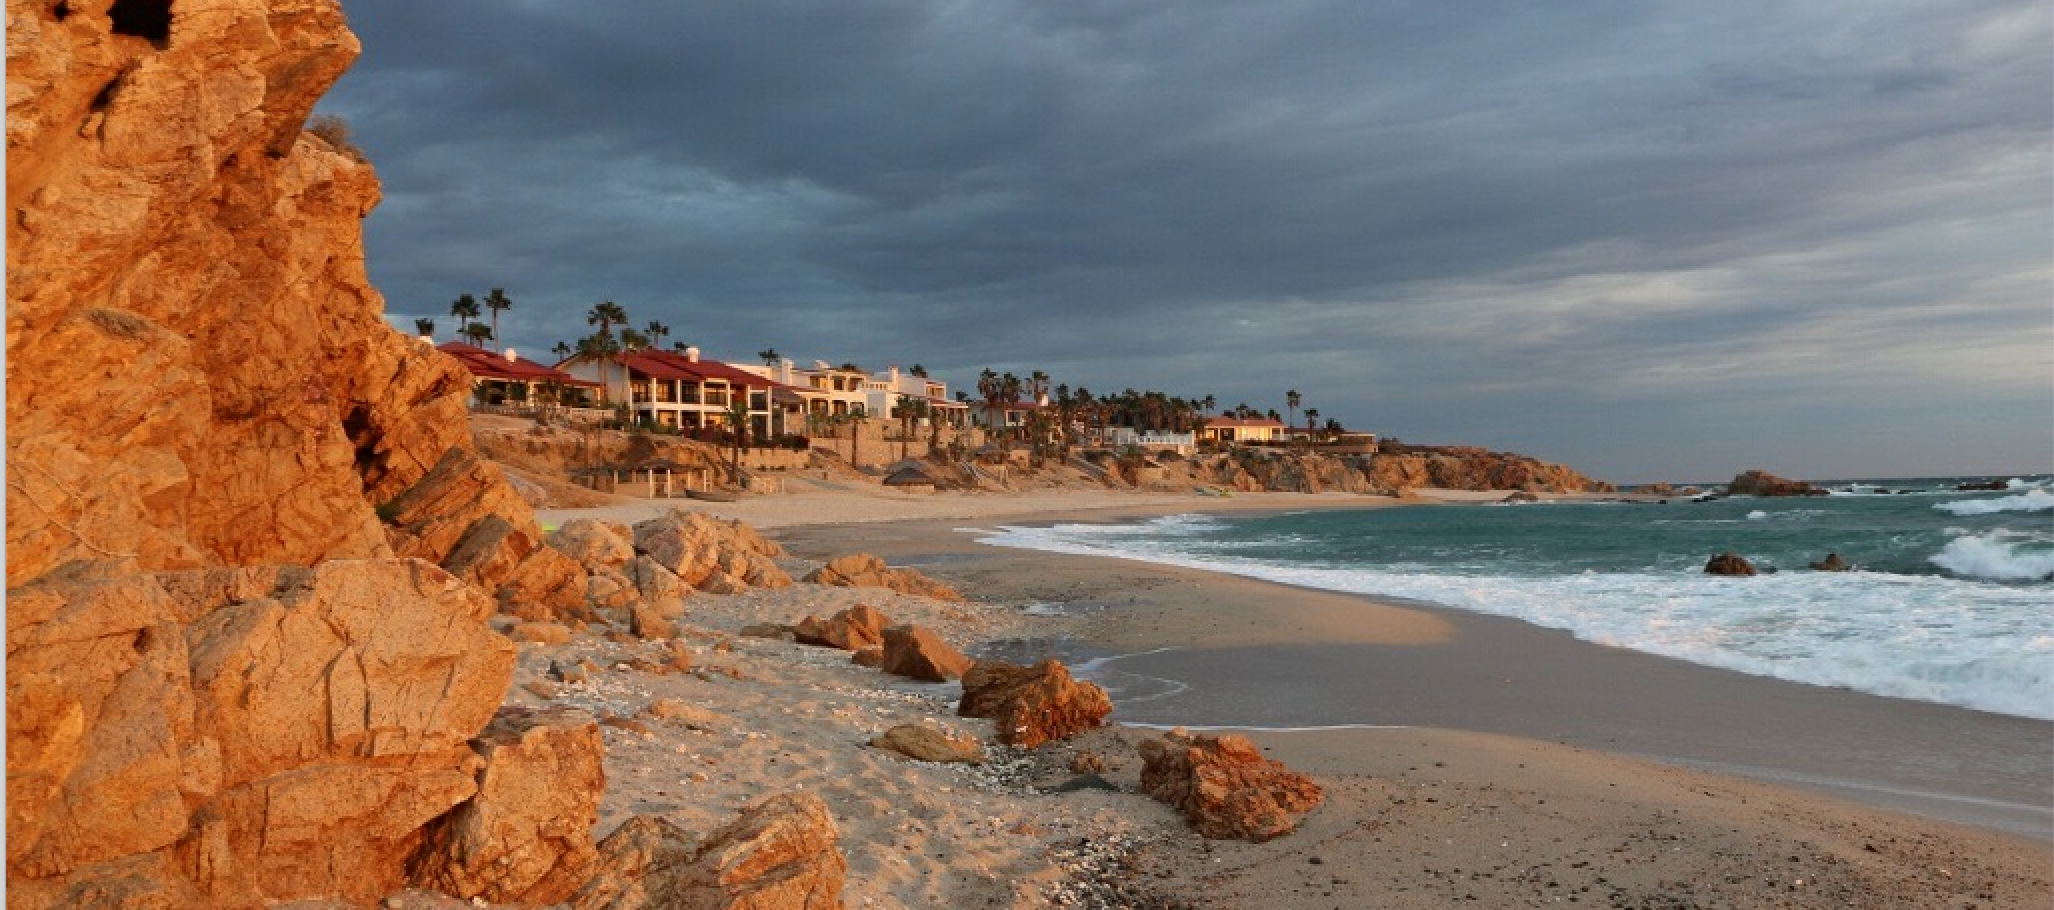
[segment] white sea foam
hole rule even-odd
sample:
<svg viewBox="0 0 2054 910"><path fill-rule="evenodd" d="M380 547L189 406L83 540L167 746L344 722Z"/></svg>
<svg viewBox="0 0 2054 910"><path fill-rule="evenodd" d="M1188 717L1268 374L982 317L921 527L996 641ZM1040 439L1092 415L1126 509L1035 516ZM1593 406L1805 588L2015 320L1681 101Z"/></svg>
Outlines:
<svg viewBox="0 0 2054 910"><path fill-rule="evenodd" d="M1987 515L2008 512L2038 512L2054 509L2054 495L2043 489L2032 487L2022 494L1995 498L1961 500L1934 504L1934 508L1959 516Z"/></svg>
<svg viewBox="0 0 2054 910"><path fill-rule="evenodd" d="M1569 631L1584 639L1764 676L2054 720L2054 598L2046 588L1877 572L1837 573L1786 572L1746 579L1652 572L1591 572L1537 577L1452 573L1434 566L1335 568L1267 564L1229 554L1194 554L1182 542L1129 526L1123 533L1095 525L1084 535L1062 528L1006 528L983 542L1046 551L1117 557L1224 572L1313 588L1413 599L1514 618ZM1964 550L2006 546L2009 541L1968 536L1949 543ZM2031 549L2009 548L2001 556L2017 563L2038 559Z"/></svg>
<svg viewBox="0 0 2054 910"><path fill-rule="evenodd" d="M1932 563L1960 576L2003 581L2022 581L2054 578L2054 549L2036 545L2036 536L2013 531L2000 531L1982 535L1959 536L1948 542L1940 552L1930 557Z"/></svg>

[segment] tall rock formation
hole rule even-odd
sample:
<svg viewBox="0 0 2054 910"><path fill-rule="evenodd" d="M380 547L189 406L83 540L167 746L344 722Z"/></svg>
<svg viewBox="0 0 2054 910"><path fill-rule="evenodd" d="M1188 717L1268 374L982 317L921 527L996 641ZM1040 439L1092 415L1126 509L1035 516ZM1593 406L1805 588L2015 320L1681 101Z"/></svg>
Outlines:
<svg viewBox="0 0 2054 910"><path fill-rule="evenodd" d="M362 265L361 222L380 198L376 175L354 150L302 130L314 103L355 58L359 48L334 0L8 0L7 450L9 586L19 585L75 559L130 559L142 570L392 556L395 550L442 564L488 515L510 524L504 545L524 554L539 546L540 530L493 466L441 472L467 495L431 497L447 503L426 546L417 527L388 534L376 511L470 448L464 405L470 381L459 365L389 327ZM492 564L475 556L458 572L492 590L516 567Z"/></svg>
<svg viewBox="0 0 2054 910"><path fill-rule="evenodd" d="M361 221L379 199L374 172L345 141L304 131L312 106L359 52L335 0L7 0L8 906L244 906L313 895L366 900L399 883L429 824L472 797L489 768L469 743L500 703L512 674L512 645L486 627L494 592L516 577L525 592L581 587L577 564L545 549L532 513L470 449L462 367L387 326L362 264Z"/></svg>

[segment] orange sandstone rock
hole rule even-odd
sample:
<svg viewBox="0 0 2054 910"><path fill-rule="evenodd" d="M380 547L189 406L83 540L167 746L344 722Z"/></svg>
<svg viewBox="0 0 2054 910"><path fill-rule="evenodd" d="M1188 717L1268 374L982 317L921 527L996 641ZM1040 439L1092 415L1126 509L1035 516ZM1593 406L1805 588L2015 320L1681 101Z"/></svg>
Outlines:
<svg viewBox="0 0 2054 910"><path fill-rule="evenodd" d="M972 661L930 630L916 625L899 625L884 630L880 668L885 672L931 682L943 682L961 677L971 665Z"/></svg>
<svg viewBox="0 0 2054 910"><path fill-rule="evenodd" d="M596 722L589 716L571 709L535 710L504 708L477 740L483 761L475 795L431 828L427 843L413 870L415 882L461 898L482 897L489 901L547 904L567 899L590 875L598 856L592 833L604 789L603 742Z"/></svg>
<svg viewBox="0 0 2054 910"><path fill-rule="evenodd" d="M994 719L999 741L1028 749L1099 726L1114 708L1106 692L1096 684L1075 682L1063 664L1050 658L1030 667L994 660L979 660L962 677L964 693L957 712L961 716Z"/></svg>
<svg viewBox="0 0 2054 910"><path fill-rule="evenodd" d="M903 593L951 601L960 601L964 599L960 593L914 570L889 568L880 558L867 554L850 554L832 560L804 577L804 581L826 585L849 587L879 587Z"/></svg>
<svg viewBox="0 0 2054 910"><path fill-rule="evenodd" d="M809 615L794 627L794 636L799 643L855 651L882 645L884 628L890 624L888 618L871 606L859 604L841 611L825 621Z"/></svg>
<svg viewBox="0 0 2054 910"><path fill-rule="evenodd" d="M1161 738L1145 739L1138 747L1144 763L1140 781L1140 790L1181 811L1204 838L1235 839L1262 842L1292 831L1297 823L1295 815L1310 811L1324 801L1321 789L1309 778L1264 757L1253 743L1241 735L1188 735L1178 729Z"/></svg>
<svg viewBox="0 0 2054 910"><path fill-rule="evenodd" d="M742 810L742 815L695 845L689 834L670 823L654 816L635 816L601 842L598 872L569 902L573 910L653 910L676 907L697 910L839 910L847 863L837 847L838 832L824 802L815 795L801 793L773 795Z"/></svg>

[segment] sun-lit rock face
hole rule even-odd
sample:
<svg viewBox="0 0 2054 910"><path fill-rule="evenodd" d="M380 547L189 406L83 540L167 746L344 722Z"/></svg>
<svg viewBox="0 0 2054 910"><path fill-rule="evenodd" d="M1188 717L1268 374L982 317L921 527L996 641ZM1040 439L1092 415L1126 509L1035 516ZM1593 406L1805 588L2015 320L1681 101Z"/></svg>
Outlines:
<svg viewBox="0 0 2054 910"><path fill-rule="evenodd" d="M388 326L362 266L361 221L380 198L376 175L353 148L302 130L316 101L358 54L358 45L334 0L8 0L8 399L8 584L19 585L69 560L126 558L142 570L389 556L394 551L374 508L411 488L452 450L469 446L463 403L470 382L459 366Z"/></svg>
<svg viewBox="0 0 2054 910"><path fill-rule="evenodd" d="M338 131L304 129L315 102L359 53L336 0L7 0L8 906L244 906L329 894L367 901L399 885L428 825L479 792L481 759L470 742L491 718L511 679L513 646L486 626L502 587L544 593L581 588L581 569L546 549L531 511L472 450L464 410L470 379L455 362L390 328L364 270L360 223L380 198L376 175Z"/></svg>

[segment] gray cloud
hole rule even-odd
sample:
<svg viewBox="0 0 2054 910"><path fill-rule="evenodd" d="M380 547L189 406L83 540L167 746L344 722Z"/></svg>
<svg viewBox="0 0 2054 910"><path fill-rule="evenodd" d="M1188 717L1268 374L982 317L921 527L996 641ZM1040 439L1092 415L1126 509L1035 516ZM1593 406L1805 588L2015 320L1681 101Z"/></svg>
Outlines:
<svg viewBox="0 0 2054 910"><path fill-rule="evenodd" d="M802 358L924 364L962 385L984 366L1049 373L1099 391L1146 386L1279 408L1284 388L1299 388L1323 414L1418 441L1468 442L1532 452L1621 480L1718 476L1756 465L1810 476L2054 468L2054 211L2048 197L2054 30L2033 2L1955 2L1889 10L1872 3L1487 3L817 3L387 3L348 5L367 51L326 104L349 119L386 180L387 200L367 225L371 269L396 314L440 315L455 294L503 284L520 303L503 321L510 342L538 350L584 332L583 310L608 298L721 356L744 359L766 344Z"/></svg>

